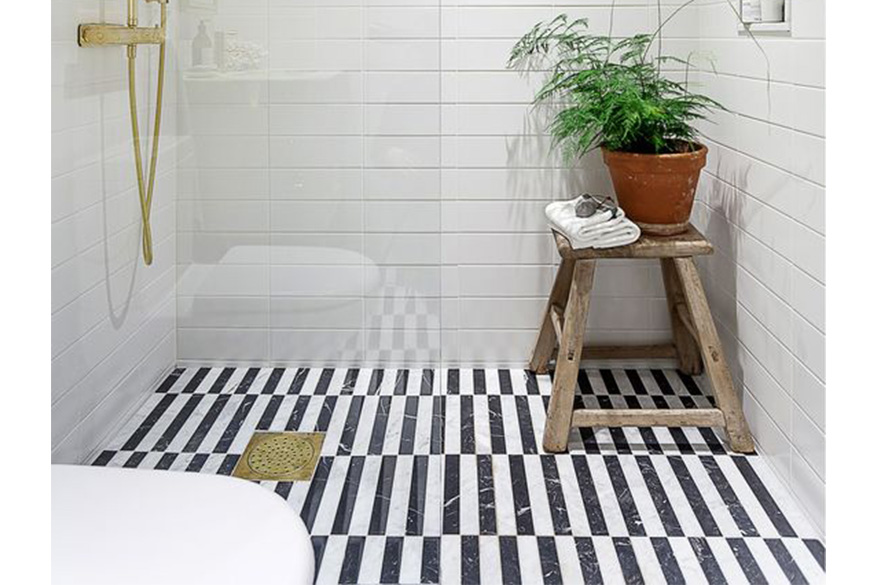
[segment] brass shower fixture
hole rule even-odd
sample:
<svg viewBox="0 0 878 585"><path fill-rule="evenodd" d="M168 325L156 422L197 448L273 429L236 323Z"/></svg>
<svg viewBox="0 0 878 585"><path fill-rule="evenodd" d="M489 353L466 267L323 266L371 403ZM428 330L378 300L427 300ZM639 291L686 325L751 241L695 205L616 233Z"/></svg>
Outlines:
<svg viewBox="0 0 878 585"><path fill-rule="evenodd" d="M100 23L92 24L80 24L78 28L78 44L82 47L95 47L113 45L122 45L127 46L129 98L133 145L142 222L142 242L144 262L149 266L153 259L153 252L150 217L156 170L162 109L166 45L167 8L168 0L144 0L160 4L160 25L152 27L138 27L138 0L128 0L128 17L126 25ZM144 176L139 125L137 115L135 72L136 50L138 44L153 44L159 46L158 77L153 139L147 182L144 181Z"/></svg>

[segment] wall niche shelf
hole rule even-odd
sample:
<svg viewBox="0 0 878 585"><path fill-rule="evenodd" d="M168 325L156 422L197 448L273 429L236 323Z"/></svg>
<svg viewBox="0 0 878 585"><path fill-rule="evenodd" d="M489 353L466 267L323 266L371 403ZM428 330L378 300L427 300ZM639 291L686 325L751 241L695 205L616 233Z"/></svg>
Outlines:
<svg viewBox="0 0 878 585"><path fill-rule="evenodd" d="M761 22L753 22L739 23L738 28L739 34L746 34L747 31L754 34L771 33L787 33L791 31L791 10L792 0L784 0L783 17L783 21ZM744 15L744 0L739 0L738 5L740 14Z"/></svg>

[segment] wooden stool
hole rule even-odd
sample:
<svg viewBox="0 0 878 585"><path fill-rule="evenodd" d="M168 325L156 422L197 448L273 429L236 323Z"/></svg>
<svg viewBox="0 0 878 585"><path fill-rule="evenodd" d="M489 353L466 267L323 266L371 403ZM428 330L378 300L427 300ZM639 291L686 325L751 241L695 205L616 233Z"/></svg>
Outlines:
<svg viewBox="0 0 878 585"><path fill-rule="evenodd" d="M732 450L743 453L754 452L754 445L722 349L693 257L713 253L712 245L691 225L683 234L666 237L643 236L636 243L615 248L574 250L564 236L554 233L561 261L545 312L530 363L531 370L544 374L551 359L556 354L556 368L542 445L547 452L566 452L571 427L610 426L681 426L724 427ZM673 342L665 345L582 347L596 261L603 258L654 258L660 260L673 333ZM602 359L625 358L639 359L677 357L682 372L692 375L700 374L704 367L713 387L717 408L673 409L616 409L610 410L572 409L582 354L586 357Z"/></svg>

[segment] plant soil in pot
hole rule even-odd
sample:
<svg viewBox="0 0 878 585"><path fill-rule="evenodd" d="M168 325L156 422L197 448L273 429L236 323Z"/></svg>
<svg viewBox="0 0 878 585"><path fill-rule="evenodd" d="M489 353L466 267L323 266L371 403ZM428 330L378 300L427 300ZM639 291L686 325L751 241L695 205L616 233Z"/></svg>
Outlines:
<svg viewBox="0 0 878 585"><path fill-rule="evenodd" d="M643 233L664 236L684 232L687 228L701 170L705 166L707 149L704 145L694 144L694 150L677 153L661 154L645 154L614 151L602 148L603 159L609 170L619 205L625 210L626 215L640 227Z"/></svg>

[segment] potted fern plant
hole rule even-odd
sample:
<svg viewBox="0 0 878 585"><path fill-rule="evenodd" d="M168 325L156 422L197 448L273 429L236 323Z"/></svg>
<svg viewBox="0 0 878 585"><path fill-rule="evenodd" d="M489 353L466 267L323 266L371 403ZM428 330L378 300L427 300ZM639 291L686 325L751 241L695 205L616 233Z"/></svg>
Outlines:
<svg viewBox="0 0 878 585"><path fill-rule="evenodd" d="M549 129L555 146L562 146L568 159L581 156L594 148L600 148L609 171L619 204L645 234L670 235L686 231L700 173L706 162L707 147L697 141L693 123L721 105L708 97L691 92L686 81L678 82L663 74L662 65L676 62L688 70L689 62L672 56L650 55L658 32L619 38L590 34L586 18L569 21L566 15L560 15L550 22L537 24L514 45L507 66L528 70L549 70L547 79L536 94L534 103L556 108Z"/></svg>

